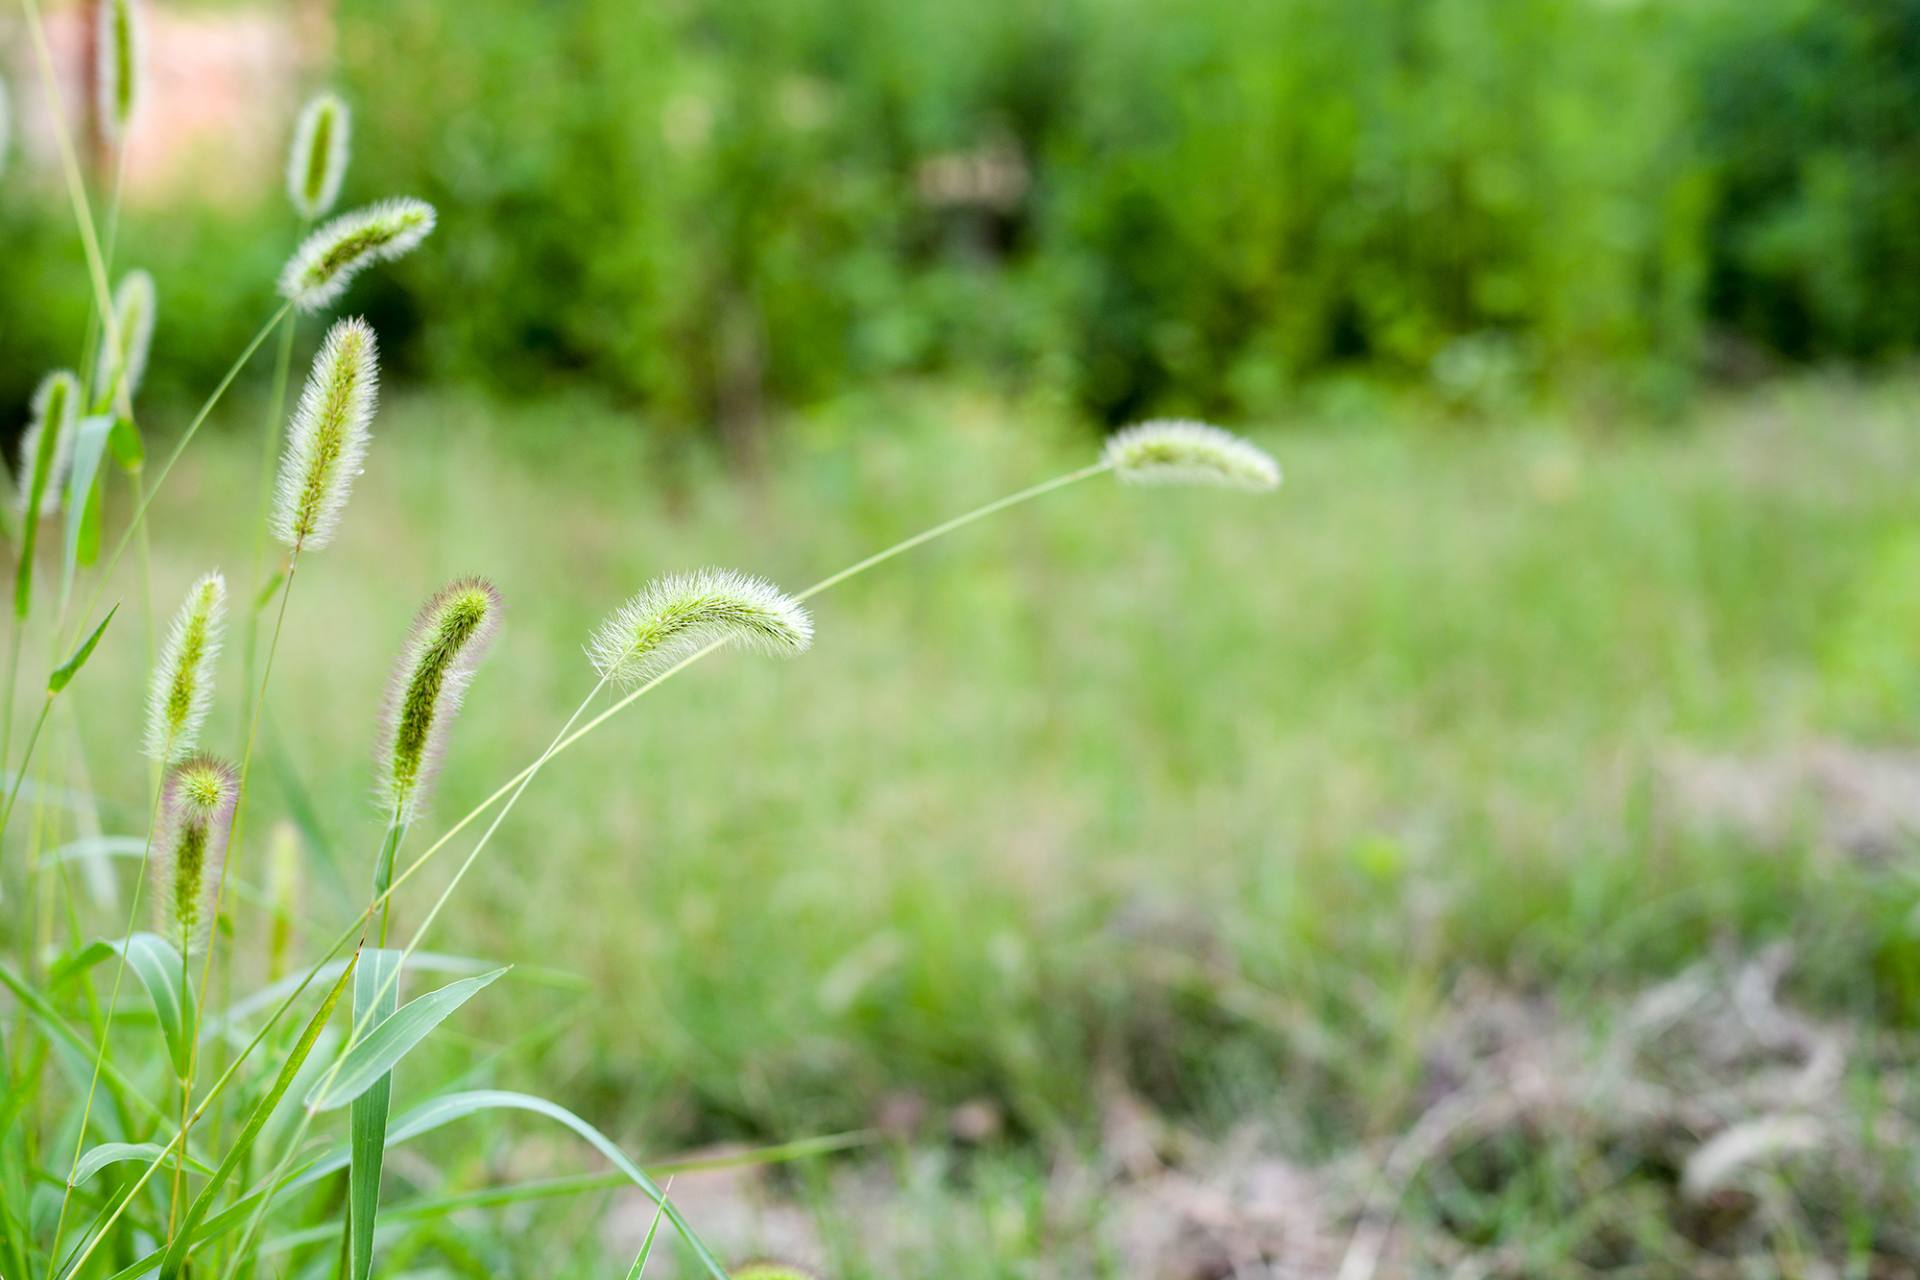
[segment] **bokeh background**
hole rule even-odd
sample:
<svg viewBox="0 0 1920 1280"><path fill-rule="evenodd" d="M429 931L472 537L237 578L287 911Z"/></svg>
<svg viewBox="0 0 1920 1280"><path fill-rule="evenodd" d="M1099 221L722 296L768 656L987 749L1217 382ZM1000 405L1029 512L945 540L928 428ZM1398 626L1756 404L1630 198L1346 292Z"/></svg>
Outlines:
<svg viewBox="0 0 1920 1280"><path fill-rule="evenodd" d="M1289 472L1271 499L1081 487L823 596L817 650L797 663L709 662L541 777L434 936L441 950L519 962L517 996L475 1003L464 1070L558 1096L645 1152L871 1128L864 1155L684 1183L687 1212L735 1251L787 1254L837 1276L1898 1276L1920 1268L1915 831L1920 825L1920 4L1910 0L975 0L155 3L148 5L154 92L131 149L115 260L154 271L161 310L142 426L164 443L272 308L272 278L300 232L279 178L290 119L306 91L337 85L357 113L345 203L414 193L442 213L429 244L348 295L382 334L389 395L344 535L303 578L274 682L265 803L303 834L316 942L355 908L378 835L367 756L385 671L416 603L456 573L494 576L511 619L460 723L436 811L457 816L528 759L591 682L578 646L601 614L657 572L717 562L798 586L947 515L1083 461L1111 426L1155 414L1200 414L1258 438ZM12 429L43 369L77 359L89 300L26 41L12 14L0 22L15 131L0 186L0 413ZM269 360L256 361L156 508L156 599L214 562L246 570ZM447 1274L597 1274L630 1257L648 1215L607 1194L423 1229L406 1257ZM143 794L122 729L142 676L128 629L72 743L108 794ZM566 1154L507 1131L490 1150L434 1153L458 1178L564 1167ZM49 5L66 109L86 118L87 12Z"/></svg>

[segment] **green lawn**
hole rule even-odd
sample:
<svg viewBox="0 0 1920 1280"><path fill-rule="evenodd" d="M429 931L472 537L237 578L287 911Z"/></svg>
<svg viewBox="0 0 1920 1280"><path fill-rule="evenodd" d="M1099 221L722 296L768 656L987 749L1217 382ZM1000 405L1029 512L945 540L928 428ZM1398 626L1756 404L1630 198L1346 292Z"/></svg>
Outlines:
<svg viewBox="0 0 1920 1280"><path fill-rule="evenodd" d="M1920 724L1920 389L1802 382L1715 402L1688 425L1247 424L1288 472L1278 496L1081 486L935 545L817 599L817 646L795 662L722 654L637 705L535 782L427 945L578 976L591 994L523 971L450 1024L477 1038L442 1055L565 1101L645 1152L719 1139L767 1141L889 1122L912 1137L885 1160L821 1165L779 1187L818 1207L835 1276L1181 1274L1134 1237L1182 1212L1149 1191L1272 1165L1311 1181L1327 1212L1251 1257L1344 1242L1376 1169L1450 1097L1529 1098L1524 1081L1595 1065L1657 984L1691 973L1698 998L1621 1077L1662 1082L1676 1111L1623 1137L1625 1101L1469 1121L1399 1167L1407 1193L1378 1274L1441 1274L1471 1254L1492 1275L1808 1274L1815 1258L1886 1276L1920 1263L1902 1028L1920 1000L1911 841L1841 838L1836 823L1896 801ZM425 837L531 759L593 681L579 648L596 619L657 572L720 564L798 587L928 523L1087 460L1098 442L1043 408L906 390L796 420L749 482L656 458L639 423L588 405L531 410L452 395L392 397L339 543L302 564L273 678L270 769L258 816L300 813L313 833L308 942L330 937L360 898L382 827L370 798L370 737L386 671L414 608L444 579L477 571L499 583L509 619L458 724ZM1726 1053L1764 946L1792 943L1776 1012L1846 1034L1842 1075L1793 1105L1844 1135L1794 1159L1758 1198L1682 1202L1681 1164L1712 1128L1780 1109L1748 1087L1801 1061L1763 1036L1754 1055ZM161 501L155 579L164 605L222 549L243 599L255 457L239 422L193 455ZM137 797L141 773L114 730L133 703L136 629L120 630L114 664L80 695L100 786ZM588 1269L603 1200L519 1208L477 1255L513 1259L513 1220L570 1232ZM589 1156L502 1139L468 1174L585 1167ZM1118 1172L1127 1114L1160 1135ZM237 699L224 689L210 746L236 739ZM410 930L433 898L409 891L395 921ZM1741 786L1754 794L1740 821L1720 821ZM877 1202L912 1228L874 1226Z"/></svg>

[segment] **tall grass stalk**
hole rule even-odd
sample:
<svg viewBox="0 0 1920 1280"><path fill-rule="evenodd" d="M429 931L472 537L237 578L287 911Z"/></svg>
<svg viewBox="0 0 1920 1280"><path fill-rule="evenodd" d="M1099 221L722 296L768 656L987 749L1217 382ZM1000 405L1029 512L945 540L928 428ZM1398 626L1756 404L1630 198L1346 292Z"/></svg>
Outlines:
<svg viewBox="0 0 1920 1280"><path fill-rule="evenodd" d="M407 945L386 986L396 982L407 958L414 954L466 870L472 865L531 781L555 757L640 698L730 642L724 637L691 652L631 691L583 725L578 722L605 689L609 677L605 672L539 756L450 826L358 914L309 967L296 986L282 998L206 1092L189 1116L194 1123L222 1094L242 1066L339 951L358 934L364 940L369 922L404 885L471 823L503 799L508 801L470 852L455 878L442 892ZM1112 464L1104 460L1022 490L952 518L867 557L813 584L795 596L798 601L818 595L907 551L997 513L1106 472ZM171 1153L170 1144L150 1162L133 1187L90 1238L81 1260L91 1254L140 1188ZM349 1049L371 1026L371 1016L355 1022L328 1072L335 1076ZM267 1197L278 1189L278 1176L267 1182ZM248 1230L257 1230L258 1212Z"/></svg>
<svg viewBox="0 0 1920 1280"><path fill-rule="evenodd" d="M277 436L283 415L293 347L298 325L297 316L289 312L281 319L272 382L262 422L257 487L257 509L251 559L251 579L253 596L265 590L269 516L273 499ZM242 694L239 722L243 732L250 718L258 628L257 609L249 608L245 620L242 667Z"/></svg>

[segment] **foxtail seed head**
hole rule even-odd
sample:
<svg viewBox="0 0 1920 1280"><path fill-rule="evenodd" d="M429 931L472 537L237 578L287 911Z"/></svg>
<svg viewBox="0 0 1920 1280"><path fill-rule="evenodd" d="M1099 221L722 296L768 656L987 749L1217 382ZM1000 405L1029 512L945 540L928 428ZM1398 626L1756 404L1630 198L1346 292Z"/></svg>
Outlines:
<svg viewBox="0 0 1920 1280"><path fill-rule="evenodd" d="M369 437L368 427L376 407L378 387L377 341L373 330L361 319L339 320L328 332L289 424L287 442L278 473L269 527L276 538L295 550L323 548L334 536L353 484L362 467Z"/></svg>
<svg viewBox="0 0 1920 1280"><path fill-rule="evenodd" d="M163 791L161 825L152 856L157 931L170 938L184 955L203 944L214 910L237 794L236 772L228 765L205 754L188 758L171 769Z"/></svg>
<svg viewBox="0 0 1920 1280"><path fill-rule="evenodd" d="M98 0L96 30L96 80L98 116L102 132L110 143L121 144L140 104L143 89L144 63L143 21L138 0Z"/></svg>
<svg viewBox="0 0 1920 1280"><path fill-rule="evenodd" d="M341 215L312 233L298 248L282 270L278 291L301 311L316 311L338 298L361 270L372 263L395 260L418 246L433 229L437 218L432 206L417 199L401 196Z"/></svg>
<svg viewBox="0 0 1920 1280"><path fill-rule="evenodd" d="M803 605L765 580L727 570L707 569L692 573L671 575L656 580L609 616L593 634L586 649L591 662L602 677L624 685L638 684L714 641L728 641L767 653L789 655L806 651L813 639L813 623Z"/></svg>
<svg viewBox="0 0 1920 1280"><path fill-rule="evenodd" d="M1142 484L1202 485L1264 492L1280 485L1280 469L1269 454L1241 438L1216 427L1194 421L1160 420L1146 422L1118 431L1107 440L1103 456L1123 482Z"/></svg>
<svg viewBox="0 0 1920 1280"><path fill-rule="evenodd" d="M290 200L302 217L311 220L329 213L337 200L349 155L351 119L349 108L338 95L330 91L317 94L304 105L298 117L288 158L287 181Z"/></svg>
<svg viewBox="0 0 1920 1280"><path fill-rule="evenodd" d="M223 639L226 605L226 586L223 576L215 570L194 581L173 620L152 676L145 743L146 754L167 763L192 750L211 705L215 665Z"/></svg>
<svg viewBox="0 0 1920 1280"><path fill-rule="evenodd" d="M21 437L16 511L26 513L37 477L40 481L39 515L46 516L59 511L76 428L80 390L76 376L65 369L45 376L34 393L30 423Z"/></svg>
<svg viewBox="0 0 1920 1280"><path fill-rule="evenodd" d="M145 270L133 270L123 277L113 297L114 332L103 337L96 365L93 394L99 404L111 404L123 393L129 402L137 392L147 366L156 315L156 297L152 277Z"/></svg>
<svg viewBox="0 0 1920 1280"><path fill-rule="evenodd" d="M382 718L379 757L379 792L383 803L397 820L410 821L418 810L443 752L445 741L465 690L497 627L502 605L497 590L481 578L466 578L450 583L429 600L416 617L407 642L393 673Z"/></svg>

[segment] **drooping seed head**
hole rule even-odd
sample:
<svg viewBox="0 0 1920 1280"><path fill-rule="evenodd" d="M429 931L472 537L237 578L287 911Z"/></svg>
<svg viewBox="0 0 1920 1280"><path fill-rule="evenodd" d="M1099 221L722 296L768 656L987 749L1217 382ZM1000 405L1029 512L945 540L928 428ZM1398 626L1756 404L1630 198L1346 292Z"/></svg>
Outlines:
<svg viewBox="0 0 1920 1280"><path fill-rule="evenodd" d="M123 393L129 401L136 393L146 370L156 316L156 297L152 278L145 270L133 270L122 279L113 297L113 334L104 335L96 364L93 393L98 403L110 404Z"/></svg>
<svg viewBox="0 0 1920 1280"><path fill-rule="evenodd" d="M101 129L108 142L122 143L142 98L144 73L144 36L139 0L98 0L96 31L96 69L97 109Z"/></svg>
<svg viewBox="0 0 1920 1280"><path fill-rule="evenodd" d="M181 761L169 772L163 792L160 825L152 856L157 931L173 940L184 955L200 947L213 917L237 794L237 777L231 766L204 754Z"/></svg>
<svg viewBox="0 0 1920 1280"><path fill-rule="evenodd" d="M484 579L466 578L450 583L429 600L416 617L407 642L394 669L382 718L378 760L380 799L398 820L411 821L421 804L444 749L445 741L465 690L498 627L501 604L497 590Z"/></svg>
<svg viewBox="0 0 1920 1280"><path fill-rule="evenodd" d="M40 493L38 512L45 517L59 511L76 430L80 390L76 376L65 369L47 375L38 386L32 400L32 418L21 438L16 511L25 514L36 490Z"/></svg>
<svg viewBox="0 0 1920 1280"><path fill-rule="evenodd" d="M287 179L289 198L303 218L314 219L329 213L337 200L349 155L351 116L345 101L333 92L321 92L308 101L298 116L288 158Z"/></svg>
<svg viewBox="0 0 1920 1280"><path fill-rule="evenodd" d="M403 197L390 199L338 216L311 234L290 257L280 277L279 292L301 311L316 311L338 298L357 274L368 265L399 258L418 246L433 229L437 218L432 206L417 199Z"/></svg>
<svg viewBox="0 0 1920 1280"><path fill-rule="evenodd" d="M150 688L145 750L150 757L169 763L193 749L212 701L215 665L223 640L226 606L226 586L223 576L215 570L194 581L173 619L153 674Z"/></svg>
<svg viewBox="0 0 1920 1280"><path fill-rule="evenodd" d="M1241 438L1214 426L1194 421L1160 420L1146 422L1115 432L1107 441L1103 456L1123 482L1143 484L1203 485L1257 491L1274 490L1281 482L1280 468L1269 454Z"/></svg>
<svg viewBox="0 0 1920 1280"><path fill-rule="evenodd" d="M378 353L375 332L361 319L345 319L332 326L313 365L290 424L278 475L269 528L277 539L296 550L323 548L332 539L364 460L378 392Z"/></svg>
<svg viewBox="0 0 1920 1280"><path fill-rule="evenodd" d="M713 642L727 641L770 654L789 655L806 651L813 639L813 623L802 604L765 580L727 570L707 569L692 573L671 575L656 580L603 621L586 646L591 663L603 678L628 686L644 681Z"/></svg>

